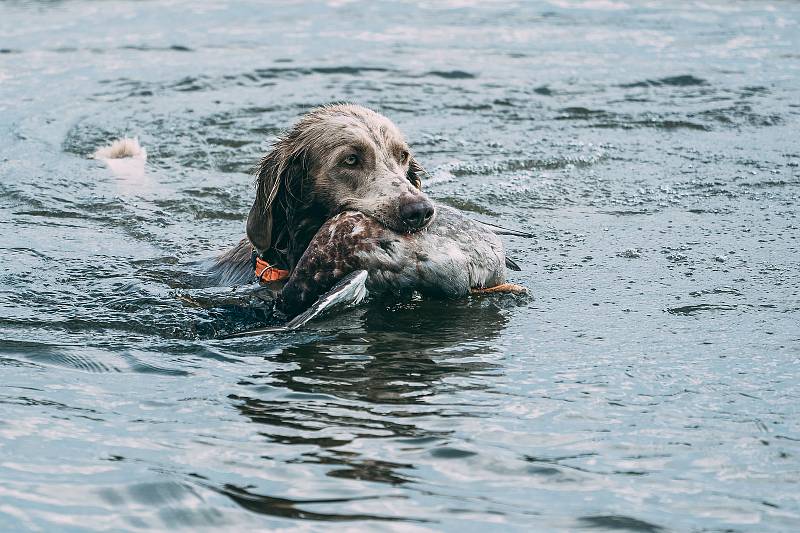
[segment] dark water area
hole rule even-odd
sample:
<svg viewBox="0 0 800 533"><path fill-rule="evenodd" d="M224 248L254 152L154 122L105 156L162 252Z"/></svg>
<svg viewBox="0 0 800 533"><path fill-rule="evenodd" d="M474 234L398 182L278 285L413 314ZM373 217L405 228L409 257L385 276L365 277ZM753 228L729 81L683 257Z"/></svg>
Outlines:
<svg viewBox="0 0 800 533"><path fill-rule="evenodd" d="M793 2L653 2L555 0L547 2L298 3L194 2L1 2L0 16L0 531L73 531L138 529L472 531L790 531L800 529L800 218L800 4ZM193 291L191 261L212 256L239 240L253 195L251 168L279 132L313 106L342 99L368 105L397 122L430 175L425 186L431 196L485 221L530 231L536 238L505 237L505 245L524 270L509 277L530 289L533 296L370 304L320 321L303 331L236 340L219 340L213 335L262 324L266 310L232 303L198 308L180 297ZM137 136L149 153L145 180L122 180L89 156L97 147L120 136Z"/></svg>

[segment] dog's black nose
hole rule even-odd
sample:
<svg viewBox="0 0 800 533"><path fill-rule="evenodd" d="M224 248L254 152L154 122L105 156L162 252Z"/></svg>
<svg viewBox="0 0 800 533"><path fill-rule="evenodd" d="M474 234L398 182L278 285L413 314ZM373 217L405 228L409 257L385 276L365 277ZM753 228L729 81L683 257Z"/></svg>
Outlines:
<svg viewBox="0 0 800 533"><path fill-rule="evenodd" d="M430 221L434 215L434 206L430 201L426 200L406 203L400 206L400 216L403 221L410 230L420 229L426 226Z"/></svg>

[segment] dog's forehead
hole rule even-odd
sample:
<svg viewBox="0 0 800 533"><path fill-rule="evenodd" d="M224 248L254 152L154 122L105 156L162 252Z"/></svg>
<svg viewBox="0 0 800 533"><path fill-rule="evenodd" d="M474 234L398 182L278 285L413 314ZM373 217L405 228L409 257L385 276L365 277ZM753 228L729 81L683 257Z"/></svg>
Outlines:
<svg viewBox="0 0 800 533"><path fill-rule="evenodd" d="M324 136L327 142L338 145L350 143L372 143L386 147L405 144L405 139L397 126L389 119L368 109L356 106L349 106L337 109L330 110L326 113L320 113L312 123L309 129L314 130L315 136Z"/></svg>
<svg viewBox="0 0 800 533"><path fill-rule="evenodd" d="M386 145L392 143L404 143L402 134L396 126L387 118L374 113L372 114L343 115L332 117L333 127L344 137L352 137L363 141L365 137L379 145Z"/></svg>

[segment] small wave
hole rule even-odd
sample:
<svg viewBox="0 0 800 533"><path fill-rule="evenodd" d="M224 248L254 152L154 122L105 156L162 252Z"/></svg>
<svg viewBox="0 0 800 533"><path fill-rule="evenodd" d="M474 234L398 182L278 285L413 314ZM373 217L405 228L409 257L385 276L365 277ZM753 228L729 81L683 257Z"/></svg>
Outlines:
<svg viewBox="0 0 800 533"><path fill-rule="evenodd" d="M660 116L653 116L644 118L597 109L591 109L583 107L567 107L559 110L559 114L554 118L558 120L593 120L591 127L616 129L653 128L669 130L682 129L690 129L704 131L710 131L709 127L703 124L680 118L668 118Z"/></svg>
<svg viewBox="0 0 800 533"><path fill-rule="evenodd" d="M667 313L675 315L693 316L706 311L723 311L736 310L739 306L730 304L715 304L701 303L703 304L690 305L670 308L664 309Z"/></svg>
<svg viewBox="0 0 800 533"><path fill-rule="evenodd" d="M323 505L340 504L375 499L375 497L351 497L347 498L295 500L275 497L256 493L244 487L228 484L219 487L206 484L206 487L228 498L236 504L249 511L259 514L284 518L300 518L307 521L338 522L353 521L379 521L424 522L425 520L368 514L327 513L310 511L308 507L312 505Z"/></svg>
<svg viewBox="0 0 800 533"><path fill-rule="evenodd" d="M528 159L513 159L484 163L457 163L450 165L447 169L453 176L484 175L492 175L504 172L513 172L537 170L556 170L575 167L587 167L597 164L605 159L604 151L582 155L555 157L547 159L532 158Z"/></svg>
<svg viewBox="0 0 800 533"><path fill-rule="evenodd" d="M702 131L711 131L711 128L702 124L684 120L664 120L651 119L647 120L635 120L623 122L616 122L597 123L592 126L602 128L609 128L632 129L637 127L663 129L665 130L688 129Z"/></svg>
<svg viewBox="0 0 800 533"><path fill-rule="evenodd" d="M188 46L180 45L175 45L160 47L155 46L139 45L125 45L118 48L125 50L148 51L166 51L189 52L193 52L194 50Z"/></svg>
<svg viewBox="0 0 800 533"><path fill-rule="evenodd" d="M678 75L652 80L648 79L646 80L617 85L620 87L625 88L655 87L668 86L678 87L701 86L708 85L707 81L701 78L696 77L692 75Z"/></svg>
<svg viewBox="0 0 800 533"><path fill-rule="evenodd" d="M658 533L666 530L662 527L642 520L627 516L621 515L597 515L595 516L585 516L578 519L585 527L609 530L631 531L645 533Z"/></svg>
<svg viewBox="0 0 800 533"><path fill-rule="evenodd" d="M429 71L424 74L426 76L431 76L438 77L446 79L473 79L477 77L476 75L465 71L460 70L444 71Z"/></svg>
<svg viewBox="0 0 800 533"><path fill-rule="evenodd" d="M112 372L119 371L119 367L112 363L104 362L98 357L99 353L89 348L80 347L60 346L31 341L1 340L0 345L0 353L9 353L23 358L30 362L35 364L65 367L92 373ZM108 355L112 359L118 359L113 355Z"/></svg>
<svg viewBox="0 0 800 533"><path fill-rule="evenodd" d="M335 66L333 67L316 67L309 69L311 72L321 74L336 74L359 75L366 72L388 72L390 69L379 67L364 67L342 66Z"/></svg>
<svg viewBox="0 0 800 533"><path fill-rule="evenodd" d="M738 187L759 189L766 188L780 188L785 187L800 186L800 179L788 180L778 179L780 180L769 180L754 182L746 182L738 184Z"/></svg>
<svg viewBox="0 0 800 533"><path fill-rule="evenodd" d="M783 118L777 114L763 114L753 110L752 106L748 104L739 104L732 106L707 110L694 114L688 114L689 117L699 117L705 120L713 121L722 124L736 126L747 125L764 127L778 125L783 123Z"/></svg>
<svg viewBox="0 0 800 533"><path fill-rule="evenodd" d="M457 109L471 111L479 111L492 109L492 106L490 104L480 103L471 104L467 103L461 104L455 104L447 106L450 109Z"/></svg>
<svg viewBox="0 0 800 533"><path fill-rule="evenodd" d="M290 78L315 74L332 75L343 75L358 76L364 73L376 72L380 73L392 71L390 69L382 67L358 66L341 65L337 66L315 67L276 67L258 68L253 71L257 79Z"/></svg>
<svg viewBox="0 0 800 533"><path fill-rule="evenodd" d="M191 92L200 91L212 88L213 84L201 77L195 77L187 76L169 86L170 89L181 92Z"/></svg>
<svg viewBox="0 0 800 533"><path fill-rule="evenodd" d="M128 357L129 367L131 371L138 373L151 374L155 374L167 376L188 376L191 374L183 369L167 368L160 365L156 365L142 360L130 355Z"/></svg>
<svg viewBox="0 0 800 533"><path fill-rule="evenodd" d="M583 119L614 116L614 114L603 110L596 110L583 107L567 107L559 110L560 114L555 119Z"/></svg>

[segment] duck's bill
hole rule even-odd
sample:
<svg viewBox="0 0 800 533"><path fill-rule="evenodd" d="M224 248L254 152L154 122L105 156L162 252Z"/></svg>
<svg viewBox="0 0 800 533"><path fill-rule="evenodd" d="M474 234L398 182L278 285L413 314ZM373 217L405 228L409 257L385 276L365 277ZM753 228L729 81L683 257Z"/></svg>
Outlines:
<svg viewBox="0 0 800 533"><path fill-rule="evenodd" d="M368 294L366 286L367 270L359 270L348 275L339 281L335 286L322 296L310 307L305 311L298 315L282 326L262 328L235 333L221 338L235 338L255 336L267 333L284 332L297 330L319 316L350 306L360 304Z"/></svg>

